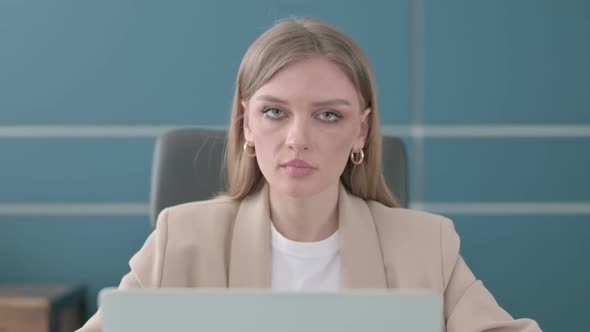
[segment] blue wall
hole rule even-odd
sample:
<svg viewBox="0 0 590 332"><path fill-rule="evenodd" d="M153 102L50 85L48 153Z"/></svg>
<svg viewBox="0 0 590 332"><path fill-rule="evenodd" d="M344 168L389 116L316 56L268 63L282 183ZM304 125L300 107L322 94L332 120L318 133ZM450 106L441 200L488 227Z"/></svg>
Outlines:
<svg viewBox="0 0 590 332"><path fill-rule="evenodd" d="M382 120L387 130L403 137L410 151L412 206L451 216L462 239L462 253L473 270L512 315L536 318L546 331L576 331L590 326L584 303L590 298L590 263L588 259L590 224L590 3L584 0L546 1L401 0L397 1L292 1L286 0L226 1L53 1L9 0L0 2L0 283L29 282L62 282L87 284L89 310L95 311L97 290L115 284L128 269L127 261L141 245L150 231L147 209L152 148L160 126L226 125L238 64L248 45L277 19L290 15L319 17L341 28L357 40L369 56L377 78ZM523 125L524 130L504 130L511 125Z"/></svg>

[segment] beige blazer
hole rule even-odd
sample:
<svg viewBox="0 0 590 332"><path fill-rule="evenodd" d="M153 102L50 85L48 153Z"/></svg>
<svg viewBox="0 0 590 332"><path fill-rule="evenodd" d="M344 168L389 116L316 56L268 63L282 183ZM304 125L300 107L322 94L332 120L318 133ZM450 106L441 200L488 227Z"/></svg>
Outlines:
<svg viewBox="0 0 590 332"><path fill-rule="evenodd" d="M341 283L343 288L366 288L429 289L442 295L444 299L445 330L449 332L493 331L498 332L541 331L536 322L528 319L515 320L497 304L494 298L480 281L476 279L460 255L460 241L451 220L441 216L402 208L390 208L374 201L366 201L350 193L340 184L339 195L339 226L341 242ZM139 251L130 260L130 272L122 278L119 288L197 287L216 288L271 288L271 231L269 215L268 184L240 202L225 198L183 204L165 209L159 215L156 228ZM88 332L101 331L100 309L79 331Z"/></svg>

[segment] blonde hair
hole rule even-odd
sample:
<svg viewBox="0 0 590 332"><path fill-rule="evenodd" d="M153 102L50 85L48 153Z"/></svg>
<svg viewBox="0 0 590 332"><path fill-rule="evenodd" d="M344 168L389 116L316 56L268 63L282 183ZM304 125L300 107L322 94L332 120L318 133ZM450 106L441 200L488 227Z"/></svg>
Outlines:
<svg viewBox="0 0 590 332"><path fill-rule="evenodd" d="M367 59L362 51L351 38L334 27L312 18L293 18L280 21L264 33L250 46L242 60L238 73L227 140L225 160L227 171L227 183L225 195L235 199L241 199L260 188L266 182L255 159L247 156L243 149L245 141L243 124L244 110L241 102L249 100L258 89L272 78L274 74L289 64L314 56L321 56L331 61L342 69L356 88L364 104L360 111L371 107L370 123L364 150L365 159L361 165L355 165L349 160L340 178L345 187L353 194L367 200L374 200L390 207L400 207L385 181L382 172L382 143L374 78Z"/></svg>

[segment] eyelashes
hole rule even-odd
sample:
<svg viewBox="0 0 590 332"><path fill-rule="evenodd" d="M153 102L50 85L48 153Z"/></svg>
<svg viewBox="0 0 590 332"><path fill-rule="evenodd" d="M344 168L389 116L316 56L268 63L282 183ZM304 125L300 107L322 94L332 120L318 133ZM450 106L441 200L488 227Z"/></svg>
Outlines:
<svg viewBox="0 0 590 332"><path fill-rule="evenodd" d="M265 107L261 111L266 118L271 118L269 119L276 120L285 117L285 112L277 108L271 107Z"/></svg>
<svg viewBox="0 0 590 332"><path fill-rule="evenodd" d="M284 111L276 107L266 107L266 106L261 109L261 113L265 116L264 117L274 121L277 121L282 119L288 117L288 114ZM324 111L320 113L315 117L323 122L330 123L337 122L344 117L337 112L333 111Z"/></svg>
<svg viewBox="0 0 590 332"><path fill-rule="evenodd" d="M324 118L323 121L331 122L335 122L340 120L342 117L342 116L335 112L330 111L326 111L319 114L322 115L329 115L331 116L330 119Z"/></svg>

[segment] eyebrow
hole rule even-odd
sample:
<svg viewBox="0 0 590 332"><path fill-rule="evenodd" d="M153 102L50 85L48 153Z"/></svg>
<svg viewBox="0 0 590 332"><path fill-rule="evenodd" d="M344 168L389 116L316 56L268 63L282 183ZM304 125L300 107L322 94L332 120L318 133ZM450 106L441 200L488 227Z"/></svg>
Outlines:
<svg viewBox="0 0 590 332"><path fill-rule="evenodd" d="M312 106L316 107L331 106L344 105L351 106L351 104L348 100L344 99L330 99L332 100L321 101L312 103ZM267 95L262 95L256 98L258 100L276 103L287 105L289 104L287 101L273 96Z"/></svg>

